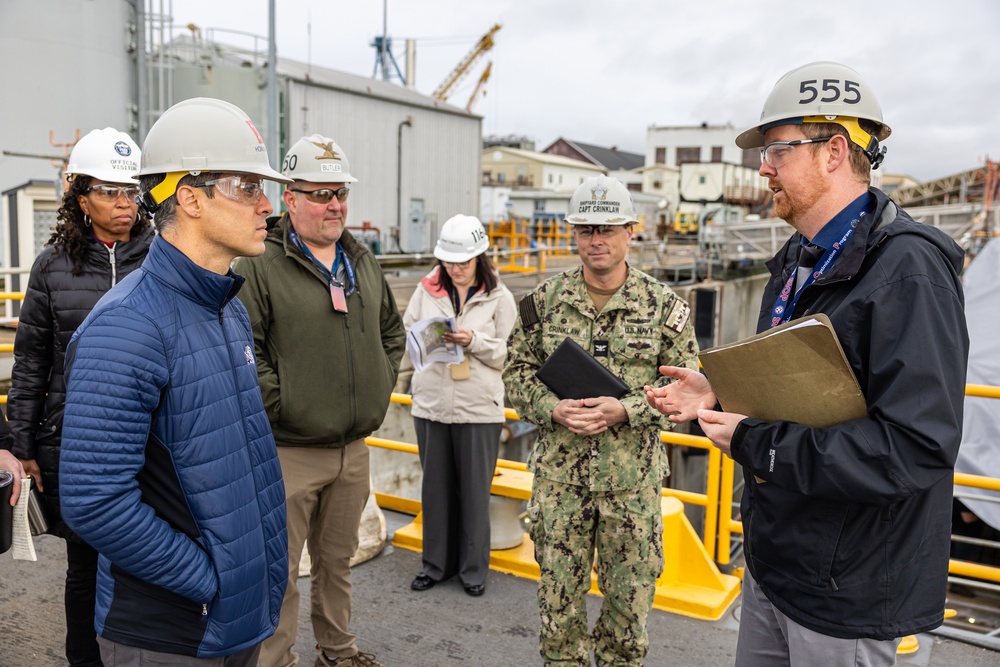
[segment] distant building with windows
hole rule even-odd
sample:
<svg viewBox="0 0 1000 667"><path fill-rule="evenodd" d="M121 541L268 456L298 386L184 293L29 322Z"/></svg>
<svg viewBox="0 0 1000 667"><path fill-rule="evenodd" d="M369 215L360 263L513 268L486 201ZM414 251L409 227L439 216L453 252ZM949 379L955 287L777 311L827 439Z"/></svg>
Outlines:
<svg viewBox="0 0 1000 667"><path fill-rule="evenodd" d="M644 166L645 160L643 154L621 151L615 145L609 148L581 142L560 137L546 148L542 152L566 157L590 163L603 169L604 173L621 181L630 191L642 191L644 184L642 174L638 170Z"/></svg>

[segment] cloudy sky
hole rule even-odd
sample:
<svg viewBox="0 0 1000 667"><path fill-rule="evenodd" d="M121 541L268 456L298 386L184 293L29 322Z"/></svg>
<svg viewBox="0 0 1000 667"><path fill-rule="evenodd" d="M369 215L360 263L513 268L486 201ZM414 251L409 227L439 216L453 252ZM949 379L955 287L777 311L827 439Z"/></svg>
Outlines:
<svg viewBox="0 0 1000 667"><path fill-rule="evenodd" d="M874 88L893 133L883 169L926 180L975 168L987 158L1000 159L1000 49L996 48L1000 3L995 0L843 0L833 3L798 3L785 0L529 0L388 0L388 30L401 69L405 38L417 39L416 89L429 95L494 23L502 25L488 59L493 61L492 77L473 111L484 116L483 133L528 135L541 150L558 136L643 153L649 125L732 124L741 130L753 124L773 83L787 70L814 60L838 60L858 70ZM371 38L383 32L382 0L276 0L277 48L281 56L370 77L376 60ZM244 44L242 36L226 34L225 29L267 35L268 0L172 0L174 24L214 28L217 41ZM482 63L448 101L464 107L481 72Z"/></svg>

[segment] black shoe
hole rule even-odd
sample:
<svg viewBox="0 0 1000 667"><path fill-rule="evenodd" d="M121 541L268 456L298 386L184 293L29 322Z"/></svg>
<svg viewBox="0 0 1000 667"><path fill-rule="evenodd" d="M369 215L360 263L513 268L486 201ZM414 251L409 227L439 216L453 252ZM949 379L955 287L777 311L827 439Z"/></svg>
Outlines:
<svg viewBox="0 0 1000 667"><path fill-rule="evenodd" d="M468 595L477 597L483 595L485 591L485 584L480 584L476 585L463 585L465 591Z"/></svg>
<svg viewBox="0 0 1000 667"><path fill-rule="evenodd" d="M425 591L433 587L437 582L435 581L427 575L423 574L418 574L411 583L411 589L417 591Z"/></svg>

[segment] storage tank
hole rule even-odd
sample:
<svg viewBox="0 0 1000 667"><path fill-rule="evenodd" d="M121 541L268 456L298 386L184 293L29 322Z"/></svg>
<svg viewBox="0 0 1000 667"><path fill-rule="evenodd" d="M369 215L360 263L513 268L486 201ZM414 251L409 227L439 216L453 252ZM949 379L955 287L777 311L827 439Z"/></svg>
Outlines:
<svg viewBox="0 0 1000 667"><path fill-rule="evenodd" d="M3 96L3 121L0 125L0 192L34 180L55 180L59 173L48 160L5 155L1 151L30 154L62 155L64 149L50 145L50 130L56 142L69 143L93 129L109 126L134 134L135 115L132 111L135 87L134 64L136 34L134 2L127 0L0 0L0 90Z"/></svg>

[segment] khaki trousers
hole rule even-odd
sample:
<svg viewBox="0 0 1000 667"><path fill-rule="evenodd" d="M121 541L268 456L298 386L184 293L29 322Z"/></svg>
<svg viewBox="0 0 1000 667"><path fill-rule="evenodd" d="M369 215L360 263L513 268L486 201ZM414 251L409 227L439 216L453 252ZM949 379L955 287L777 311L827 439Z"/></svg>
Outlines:
<svg viewBox="0 0 1000 667"><path fill-rule="evenodd" d="M360 519L370 493L368 445L361 438L342 448L300 448L278 446L278 453L285 485L289 554L289 579L280 614L279 625L274 635L264 642L260 658L260 667L291 667L299 664L299 657L292 649L297 635L299 602L298 571L303 544L307 540L312 563L311 578L311 619L317 644L328 656L336 658L353 656L358 652L354 635L349 632L351 605L350 559L358 547Z"/></svg>

